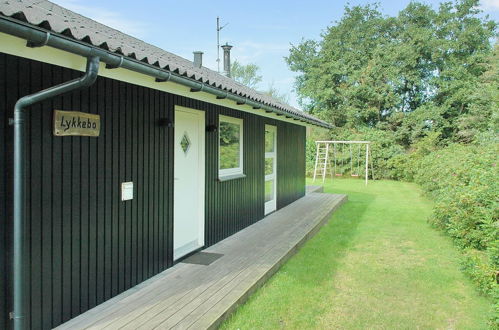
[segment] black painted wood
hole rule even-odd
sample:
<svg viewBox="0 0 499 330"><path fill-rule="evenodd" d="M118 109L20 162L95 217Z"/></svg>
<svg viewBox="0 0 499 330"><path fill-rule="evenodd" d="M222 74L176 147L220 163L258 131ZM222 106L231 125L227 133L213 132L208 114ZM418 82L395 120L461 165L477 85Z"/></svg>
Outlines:
<svg viewBox="0 0 499 330"><path fill-rule="evenodd" d="M10 308L10 297L8 293L10 286L10 281L9 266L11 262L10 255L10 232L11 228L9 222L11 215L11 184L10 180L12 168L10 164L12 152L11 145L12 140L8 133L9 129L8 123L9 115L6 109L8 104L11 104L17 97L17 87L18 83L17 66L8 67L6 60L6 55L0 53L0 70L1 74L0 85L0 117L0 328L3 329L7 328L8 322L8 312ZM15 91L11 92L4 77L10 75L9 84L15 87Z"/></svg>
<svg viewBox="0 0 499 330"><path fill-rule="evenodd" d="M27 195L27 253L28 323L32 329L50 329L74 317L173 265L173 180L174 128L159 125L161 117L174 122L175 105L206 111L206 125L218 125L219 115L242 118L244 122L244 178L220 182L218 178L218 133L206 131L205 243L209 246L264 218L264 124L278 126L277 203L279 209L305 195L305 127L282 122L147 88L99 77L94 85L88 89L63 95L30 108L27 132L27 177L29 181ZM10 263L11 239L12 131L7 122L17 98L80 76L79 72L0 53L0 115L0 284L0 329L9 329L8 315L11 299ZM54 109L88 112L101 115L101 134L99 138L81 137L54 137L52 133L52 113ZM134 200L122 202L120 192L121 182L134 181Z"/></svg>

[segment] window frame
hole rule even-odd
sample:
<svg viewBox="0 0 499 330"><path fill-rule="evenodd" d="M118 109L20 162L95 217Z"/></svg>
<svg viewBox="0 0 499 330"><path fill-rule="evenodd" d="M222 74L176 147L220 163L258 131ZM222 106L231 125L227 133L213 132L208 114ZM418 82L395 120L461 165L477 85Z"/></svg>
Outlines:
<svg viewBox="0 0 499 330"><path fill-rule="evenodd" d="M218 175L220 179L229 178L235 178L244 177L244 163L243 154L244 148L243 144L244 140L244 122L242 118L219 115L218 136ZM220 139L221 123L224 122L238 125L240 129L239 134L239 167L226 169L221 169L220 166L221 165L220 160L221 156Z"/></svg>

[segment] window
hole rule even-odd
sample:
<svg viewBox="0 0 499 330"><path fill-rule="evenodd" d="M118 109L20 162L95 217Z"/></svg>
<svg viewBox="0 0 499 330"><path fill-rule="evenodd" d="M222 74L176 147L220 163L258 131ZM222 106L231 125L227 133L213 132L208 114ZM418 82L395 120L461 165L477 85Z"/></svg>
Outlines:
<svg viewBox="0 0 499 330"><path fill-rule="evenodd" d="M236 118L223 116L219 116L219 177L241 175L243 174L243 120Z"/></svg>

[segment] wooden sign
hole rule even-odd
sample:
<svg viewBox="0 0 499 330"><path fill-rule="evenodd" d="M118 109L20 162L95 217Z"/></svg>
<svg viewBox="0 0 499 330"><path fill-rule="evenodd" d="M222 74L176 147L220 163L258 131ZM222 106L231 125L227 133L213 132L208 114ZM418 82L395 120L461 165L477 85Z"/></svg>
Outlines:
<svg viewBox="0 0 499 330"><path fill-rule="evenodd" d="M53 134L56 136L83 136L98 137L100 134L100 115L78 112L68 111L54 110L54 127Z"/></svg>

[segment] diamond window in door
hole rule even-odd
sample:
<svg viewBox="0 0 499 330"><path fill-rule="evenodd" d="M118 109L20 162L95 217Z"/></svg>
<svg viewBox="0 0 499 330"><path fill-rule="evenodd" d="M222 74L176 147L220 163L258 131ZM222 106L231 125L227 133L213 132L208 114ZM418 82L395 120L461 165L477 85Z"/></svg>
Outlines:
<svg viewBox="0 0 499 330"><path fill-rule="evenodd" d="M187 155L188 150L189 151L191 144L191 142L187 134L187 132L184 132L184 134L181 140L180 145L185 155Z"/></svg>

